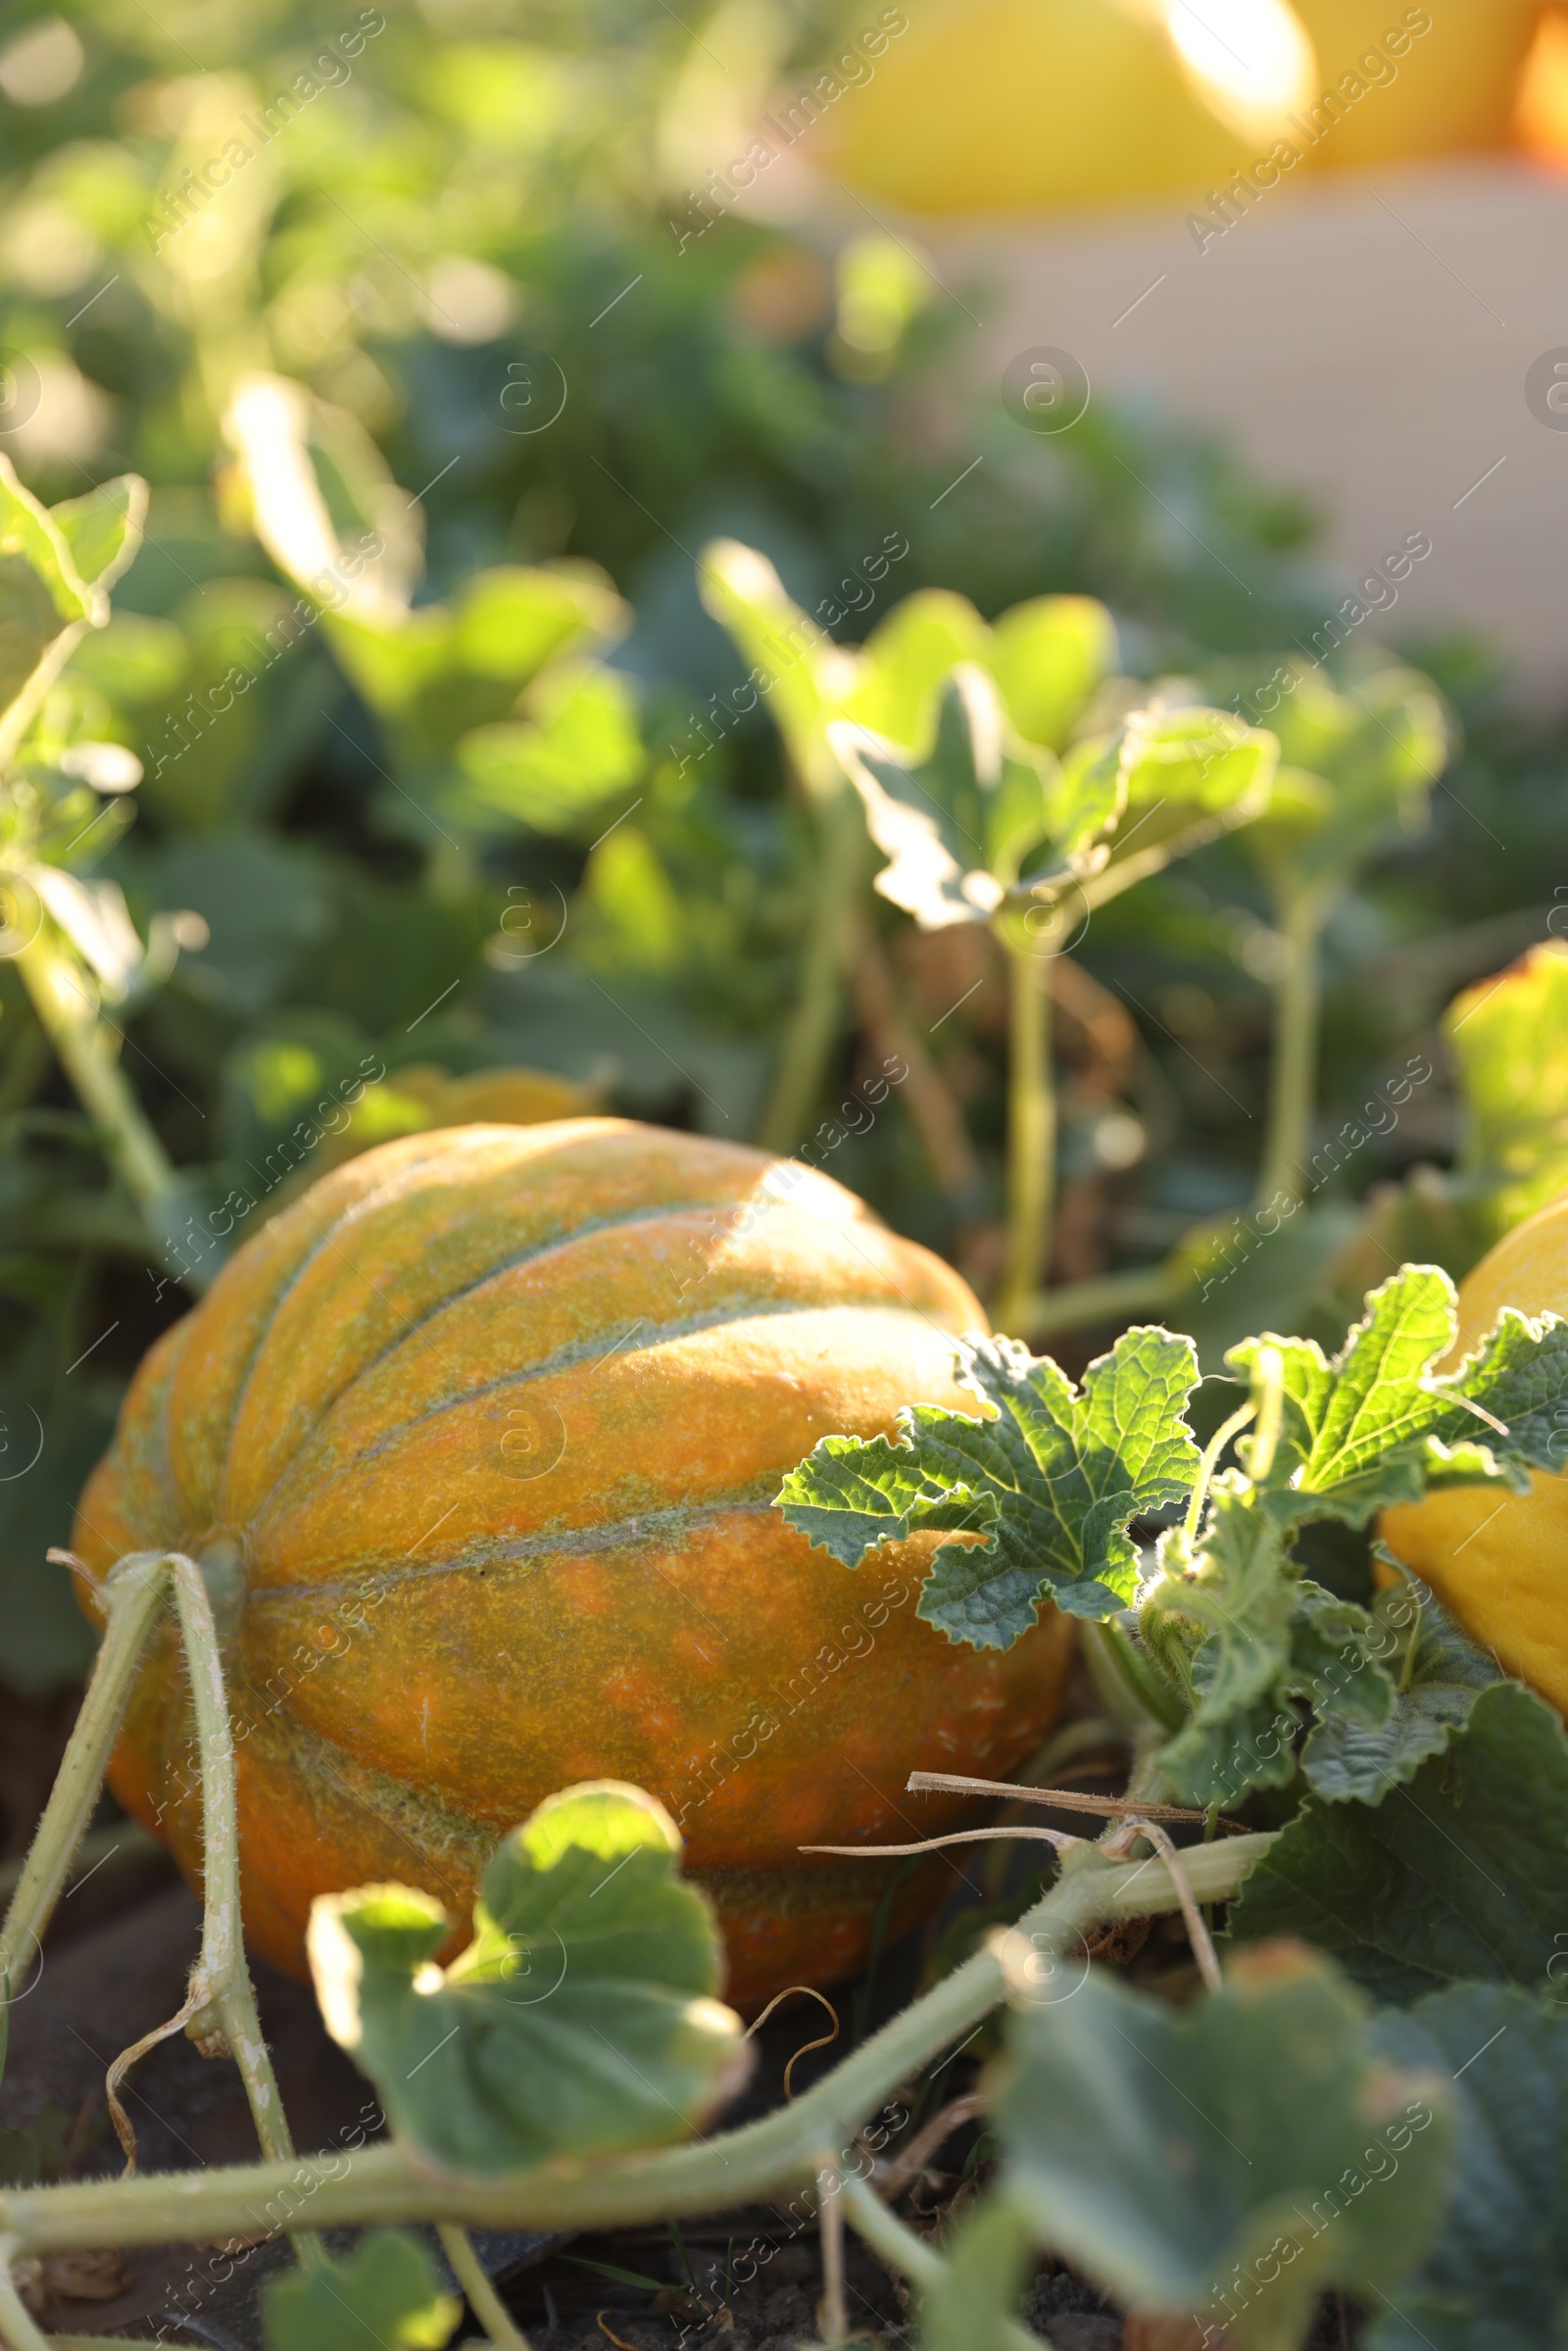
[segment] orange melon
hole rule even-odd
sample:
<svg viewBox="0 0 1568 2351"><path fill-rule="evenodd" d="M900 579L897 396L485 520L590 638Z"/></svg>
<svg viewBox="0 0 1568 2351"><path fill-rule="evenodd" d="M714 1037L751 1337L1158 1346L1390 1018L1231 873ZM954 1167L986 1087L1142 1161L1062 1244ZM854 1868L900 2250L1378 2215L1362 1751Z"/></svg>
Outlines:
<svg viewBox="0 0 1568 2351"><path fill-rule="evenodd" d="M684 1831L688 1865L714 1900L729 1947L732 1998L752 2006L789 1983L842 1978L864 1959L891 1865L808 1858L803 1844L895 1841L965 1819L963 1808L901 1792L914 1765L1005 1776L1050 1727L1069 1661L1070 1628L1054 1612L1007 1655L955 1646L914 1615L925 1548L890 1546L853 1575L808 1544L769 1504L783 1475L827 1432L886 1432L905 1401L975 1407L955 1382L950 1337L983 1320L964 1282L827 1177L748 1149L618 1120L583 1118L525 1128L476 1125L399 1138L334 1170L246 1243L198 1305L150 1350L79 1506L74 1545L97 1579L131 1550L179 1547L201 1563L220 1630L235 1724L246 1928L253 1950L303 1974L305 1925L316 1894L387 1878L425 1887L463 1919L494 1842L555 1788L603 1776L634 1782L661 1796ZM115 1793L198 1875L200 1804L189 1712L171 1631L145 1663L111 1771ZM907 1890L903 1916L954 1882L945 1856Z"/></svg>

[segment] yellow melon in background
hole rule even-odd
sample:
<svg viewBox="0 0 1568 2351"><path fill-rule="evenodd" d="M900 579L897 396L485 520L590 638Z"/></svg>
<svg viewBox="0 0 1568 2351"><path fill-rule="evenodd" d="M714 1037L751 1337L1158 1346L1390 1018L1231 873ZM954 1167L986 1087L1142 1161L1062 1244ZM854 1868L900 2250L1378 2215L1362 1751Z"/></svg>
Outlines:
<svg viewBox="0 0 1568 2351"><path fill-rule="evenodd" d="M1273 145L1289 110L1309 93L1310 52L1285 0L1211 0L1195 13L1155 0L905 0L909 27L890 40L869 82L856 82L825 110L810 150L819 166L857 188L929 215L1041 211L1208 187ZM1253 83L1244 89L1228 21L1248 15Z"/></svg>
<svg viewBox="0 0 1568 2351"><path fill-rule="evenodd" d="M1295 0L1316 53L1322 92L1338 89L1349 74L1366 88L1308 158L1314 168L1347 171L1372 163L1493 149L1506 145L1512 133L1522 73L1542 12L1541 0L1433 0L1417 8L1392 0ZM1411 31L1425 18L1430 28L1416 33L1402 54L1390 59L1384 35Z"/></svg>
<svg viewBox="0 0 1568 2351"><path fill-rule="evenodd" d="M1493 1650L1505 1670L1528 1683L1568 1719L1568 1476L1535 1473L1527 1495L1496 1487L1456 1488L1383 1513L1378 1532L1396 1557L1432 1588L1481 1644ZM1568 1319L1568 1196L1549 1203L1504 1237L1463 1282L1459 1294L1460 1333L1444 1368L1451 1368L1481 1344L1506 1305L1535 1316L1548 1310Z"/></svg>
<svg viewBox="0 0 1568 2351"><path fill-rule="evenodd" d="M1386 161L1497 148L1510 140L1542 0L1433 0L1430 8L1394 0L905 0L908 24L875 60L873 78L854 81L826 105L808 145L814 162L852 187L922 214L1046 213L1160 195L1199 196L1290 138L1310 172L1354 171Z"/></svg>

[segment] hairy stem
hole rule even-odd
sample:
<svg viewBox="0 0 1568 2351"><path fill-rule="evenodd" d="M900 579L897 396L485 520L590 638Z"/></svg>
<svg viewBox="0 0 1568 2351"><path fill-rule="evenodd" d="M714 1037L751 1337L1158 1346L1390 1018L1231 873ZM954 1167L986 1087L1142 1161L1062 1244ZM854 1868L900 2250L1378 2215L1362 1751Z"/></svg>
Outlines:
<svg viewBox="0 0 1568 2351"><path fill-rule="evenodd" d="M97 1130L107 1157L139 1205L151 1237L163 1256L169 1245L180 1246L192 1200L189 1188L155 1134L113 1050L110 1033L73 956L58 944L41 909L38 932L14 958L48 1039ZM196 1292L207 1287L220 1259L220 1246L210 1238L178 1279Z"/></svg>
<svg viewBox="0 0 1568 2351"><path fill-rule="evenodd" d="M483 2328L493 2351L531 2351L526 2339L511 2317L479 2260L465 2229L446 2223L435 2231L472 2314Z"/></svg>
<svg viewBox="0 0 1568 2351"><path fill-rule="evenodd" d="M271 2160L288 2161L295 2153L270 2057L261 2030L242 1935L236 1782L233 1739L219 1640L208 1592L198 1566L183 1554L170 1553L169 1565L186 1656L200 1756L203 1798L203 1940L192 1989L201 1992L205 2004L189 2029L198 2038L215 2024L239 2069L263 2154ZM315 2237L294 2237L295 2250L309 2267L325 2258Z"/></svg>
<svg viewBox="0 0 1568 2351"><path fill-rule="evenodd" d="M7 2235L0 2238L0 2341L11 2351L49 2351L47 2339L35 2324L23 2301L15 2281L14 2267L20 2248L14 2239Z"/></svg>
<svg viewBox="0 0 1568 2351"><path fill-rule="evenodd" d="M1316 1097L1317 1052L1321 1001L1320 939L1328 906L1318 890L1294 892L1285 906L1281 932L1284 959L1275 985L1276 1020L1267 1129L1257 1199L1265 1204L1282 1193L1292 1200L1301 1200L1307 1187L1304 1164L1309 1151Z"/></svg>
<svg viewBox="0 0 1568 2351"><path fill-rule="evenodd" d="M664 2219L786 2195L810 2179L825 2138L844 2148L861 2123L910 2076L971 2031L1004 1996L1001 1961L986 1948L897 2016L796 2101L731 2133L572 2168L558 2164L491 2183L440 2180L397 2144L281 2163L0 2192L0 2227L25 2251L43 2253L82 2246L200 2240L302 2226L315 2229L378 2222L452 2221L475 2228L575 2229ZM1018 1924L1046 1954L1062 1952L1093 1925L1178 1909L1180 1895L1162 1859L1120 1865L1088 1845L1069 1856L1059 1880ZM1188 1885L1200 1900L1229 1899L1274 1840L1269 1835L1250 1835L1183 1852Z"/></svg>
<svg viewBox="0 0 1568 2351"><path fill-rule="evenodd" d="M779 1062L758 1139L764 1149L789 1154L803 1147L839 1032L844 978L850 955L853 920L866 865L865 831L858 796L846 782L829 797L816 803L818 860L812 896L812 911L802 963L797 1002L785 1028Z"/></svg>
<svg viewBox="0 0 1568 2351"><path fill-rule="evenodd" d="M1009 979L1009 1057L1007 1163L1007 1227L1005 1270L994 1312L998 1328L1010 1334L1018 1330L1045 1287L1054 1201L1056 1120L1052 1060L1051 1001L1047 986L1048 966L1039 956L1009 945L1006 950Z"/></svg>
<svg viewBox="0 0 1568 2351"><path fill-rule="evenodd" d="M71 1874L72 1865L98 1801L109 1756L124 1716L146 1640L167 1596L168 1572L162 1559L139 1554L123 1563L100 1590L108 1620L86 1691L48 1802L23 1868L0 1934L0 1993L9 2005L13 1985L27 1971ZM0 2012L0 2053L4 2045L4 2015Z"/></svg>

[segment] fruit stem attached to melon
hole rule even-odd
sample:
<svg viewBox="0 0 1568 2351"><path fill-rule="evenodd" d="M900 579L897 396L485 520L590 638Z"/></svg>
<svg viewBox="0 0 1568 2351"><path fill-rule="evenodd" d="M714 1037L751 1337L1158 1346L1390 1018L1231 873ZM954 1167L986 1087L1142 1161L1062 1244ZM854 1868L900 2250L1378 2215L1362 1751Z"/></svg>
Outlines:
<svg viewBox="0 0 1568 2351"><path fill-rule="evenodd" d="M1008 1334L1019 1331L1045 1288L1054 1203L1056 1122L1053 1074L1051 1004L1047 964L1038 956L1010 946L1006 948L1009 973L1009 1058L1007 1162L1007 1238L1005 1271L994 1313L998 1329Z"/></svg>
<svg viewBox="0 0 1568 2351"><path fill-rule="evenodd" d="M1006 1994L1003 1962L988 1945L896 2017L795 2101L732 2132L601 2162L575 2174L550 2165L509 2180L483 2182L436 2178L397 2144L371 2145L346 2160L341 2153L269 2164L0 2192L0 2229L23 2254L45 2254L82 2247L200 2240L254 2231L257 2210L274 2195L294 2210L308 2200L314 2228L436 2220L488 2228L577 2229L662 2220L788 2195L811 2179L824 2139L846 2149L857 2129L912 2075L970 2033ZM1011 1931L1049 1965L1097 1925L1176 1911L1181 1897L1163 1860L1113 1863L1095 1845L1072 1853L1056 1883ZM1182 1851L1189 1888L1200 1904L1231 1899L1276 1839L1272 1834L1250 1834Z"/></svg>

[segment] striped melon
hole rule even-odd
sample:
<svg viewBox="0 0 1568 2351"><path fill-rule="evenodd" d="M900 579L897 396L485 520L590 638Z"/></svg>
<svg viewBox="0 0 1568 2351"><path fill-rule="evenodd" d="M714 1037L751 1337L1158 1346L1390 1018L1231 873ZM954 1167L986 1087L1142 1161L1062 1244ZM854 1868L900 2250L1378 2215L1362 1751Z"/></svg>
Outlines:
<svg viewBox="0 0 1568 2351"><path fill-rule="evenodd" d="M964 1817L927 1798L913 1820L901 1788L912 1765L1005 1775L1049 1727L1067 1666L1069 1629L1054 1615L1005 1656L954 1646L914 1616L924 1551L913 1542L853 1575L808 1545L769 1505L781 1478L824 1433L887 1431L904 1401L973 1404L955 1385L949 1336L982 1321L963 1281L824 1175L737 1147L614 1119L583 1118L527 1128L477 1125L407 1136L339 1167L246 1242L197 1307L150 1350L79 1506L75 1546L96 1578L130 1550L177 1546L201 1562L222 1633L236 1729L246 1928L254 1949L298 1974L313 1896L383 1878L422 1886L463 1918L494 1840L557 1788L604 1776L639 1783L669 1806L726 1931L733 1997L750 2005L790 1982L842 1977L863 1959L890 1865L804 1859L804 1843L895 1840ZM167 1634L144 1667L111 1771L116 1794L196 1873L200 1799L182 1680ZM939 1859L906 1911L952 1883Z"/></svg>

